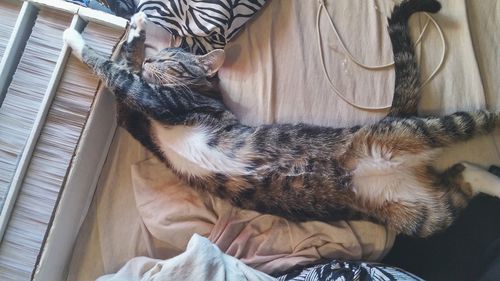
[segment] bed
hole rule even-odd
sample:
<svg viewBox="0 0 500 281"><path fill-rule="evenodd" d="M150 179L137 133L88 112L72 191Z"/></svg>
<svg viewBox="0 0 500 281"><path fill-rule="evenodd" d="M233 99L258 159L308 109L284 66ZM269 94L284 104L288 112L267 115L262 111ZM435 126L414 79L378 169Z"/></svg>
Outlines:
<svg viewBox="0 0 500 281"><path fill-rule="evenodd" d="M378 261L391 249L395 234L384 227L368 222L355 221L294 223L278 217L237 209L215 198L203 198L182 184L123 129L117 129L91 205L85 217L74 249L67 280L92 280L101 275L118 271L131 257L142 256L166 259L182 253L194 232L206 237L222 250L256 269L269 274L277 274L298 266L331 259ZM369 70L359 67L348 58L328 21L327 13L331 16L343 42L353 56L370 65L380 65L391 61L392 53L386 29L386 20L394 4L392 0L353 1L349 0L326 1L326 10L319 13L319 24L316 25L321 1L273 0L267 3L225 47L226 61L219 74L225 104L246 124L303 122L338 127L373 122L385 115L385 110L364 110L351 105L334 92L326 76L347 100L356 105L378 107L390 104L394 85L394 69ZM434 17L444 33L446 44L444 63L435 77L423 89L419 112L423 114L444 114L460 110L486 108L500 111L500 80L496 79L500 70L500 36L496 29L500 24L500 4L494 0L473 1L442 0L443 10ZM447 149L437 166L442 169L458 161L467 161L485 166L500 164L500 130L493 133ZM437 30L430 24L417 49L423 79L429 76L439 64L443 47ZM148 53L179 42L158 25L150 23L148 27ZM410 20L415 39L428 21L424 15L417 15ZM320 58L321 50L324 54L325 75Z"/></svg>

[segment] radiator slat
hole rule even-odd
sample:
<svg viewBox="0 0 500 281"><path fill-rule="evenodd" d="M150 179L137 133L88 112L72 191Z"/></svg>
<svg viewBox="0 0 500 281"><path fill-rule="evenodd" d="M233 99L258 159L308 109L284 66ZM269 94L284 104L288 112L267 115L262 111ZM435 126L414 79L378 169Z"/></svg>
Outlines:
<svg viewBox="0 0 500 281"><path fill-rule="evenodd" d="M0 108L0 207L3 206L4 200L24 146L29 135L53 71L62 46L61 34L63 29L69 25L70 17L68 16L52 20L50 13L44 11L40 15L34 27L18 67L14 75L6 96ZM48 43L50 39L54 44Z"/></svg>
<svg viewBox="0 0 500 281"><path fill-rule="evenodd" d="M0 19L2 19L0 22L0 61L3 56L10 37L15 23L21 7L20 3L8 2L2 2L0 5Z"/></svg>
<svg viewBox="0 0 500 281"><path fill-rule="evenodd" d="M18 161L31 130L36 116L40 108L41 101L45 93L63 45L62 38L62 31L70 25L72 15L56 13L43 9L39 14L19 65L0 111L0 119L5 118L7 122L0 121L0 148L3 152L7 147L10 157L0 157L7 161L0 167L2 175L7 175L7 183L2 177L2 184L8 186L17 167ZM51 214L43 211L45 204L53 204L52 200L35 200L23 202L18 200L15 204L20 207L15 209L0 247L0 280L16 280L11 278L18 278L17 280L30 280L32 269L36 262L37 254L44 236L43 225L47 223ZM40 179L42 183L57 182L57 177L48 173L46 179ZM53 197L56 190L44 189L45 196ZM11 133L11 127L21 128L17 134ZM41 168L42 164L35 162L33 169ZM57 162L50 162L49 167L57 166ZM34 180L30 179L26 182L26 186ZM32 218L36 223L29 223ZM7 142L13 144L8 147ZM26 196L24 192L19 196Z"/></svg>

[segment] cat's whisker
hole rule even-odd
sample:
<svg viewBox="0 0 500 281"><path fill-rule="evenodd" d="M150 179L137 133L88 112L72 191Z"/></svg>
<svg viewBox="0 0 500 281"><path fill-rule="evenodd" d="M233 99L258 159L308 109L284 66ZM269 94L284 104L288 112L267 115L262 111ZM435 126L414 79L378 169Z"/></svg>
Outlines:
<svg viewBox="0 0 500 281"><path fill-rule="evenodd" d="M185 82L188 82L184 80L175 76L159 70L158 68L154 67L154 71L155 75L159 78L157 79L163 83L160 84L181 88L184 92L191 93L193 92L190 88L188 83Z"/></svg>

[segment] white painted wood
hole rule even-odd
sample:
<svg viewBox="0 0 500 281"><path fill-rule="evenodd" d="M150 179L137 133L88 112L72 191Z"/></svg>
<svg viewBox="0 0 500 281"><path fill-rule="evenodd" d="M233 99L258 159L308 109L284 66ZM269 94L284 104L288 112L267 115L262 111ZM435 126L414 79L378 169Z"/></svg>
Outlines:
<svg viewBox="0 0 500 281"><path fill-rule="evenodd" d="M24 47L31 33L31 27L33 26L38 10L35 6L27 2L25 2L22 6L10 39L6 47L4 54L0 63L0 105L3 100L13 74L21 57L22 53L20 50L24 50Z"/></svg>

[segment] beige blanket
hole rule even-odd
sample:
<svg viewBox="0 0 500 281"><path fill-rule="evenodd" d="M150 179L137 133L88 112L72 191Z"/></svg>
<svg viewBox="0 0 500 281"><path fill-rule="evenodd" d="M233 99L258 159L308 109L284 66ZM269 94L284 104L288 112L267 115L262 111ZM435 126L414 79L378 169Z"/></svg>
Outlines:
<svg viewBox="0 0 500 281"><path fill-rule="evenodd" d="M283 272L295 266L311 263L323 258L363 259L372 260L380 258L384 253L387 244L392 242L393 237L388 235L384 228L365 222L348 222L342 221L329 224L318 222L293 223L276 216L266 215L253 211L239 209L220 199L213 197L205 198L180 181L160 162L154 158L133 165L132 172L133 188L135 192L138 211L147 229L153 238L153 244L166 246L171 249L184 250L192 234L197 233L207 237L224 252L238 258L246 264L267 273ZM152 256L164 259L170 257L168 253L157 250L152 252Z"/></svg>
<svg viewBox="0 0 500 281"><path fill-rule="evenodd" d="M115 272L131 258L142 255L165 258L173 256L184 248L191 233L196 232L208 237L225 251L266 272L278 271L297 263L308 262L323 256L378 260L392 245L393 235L382 227L365 222L341 222L329 225L322 223L292 224L276 217L263 216L253 212L236 210L210 197L205 205L188 189L184 189L170 173L151 161L140 162L150 157L127 133L120 129L117 133L91 207L81 230L75 249L68 280L92 280L105 273ZM330 88L320 65L316 25L317 1L290 0L272 0L240 35L227 45L227 60L220 74L225 102L244 123L251 124L278 122L304 122L338 127L375 121L383 116L385 112L372 112L356 109L342 101ZM500 110L499 82L496 78L500 72L500 36L497 29L500 24L500 3L495 0L470 1L458 0L443 0L443 10L435 17L444 32L447 44L447 51L443 67L434 80L424 88L420 111L424 114L431 113L442 114L461 109L487 108ZM385 26L387 17L394 2L390 0L326 0L328 9L346 45L353 55L369 64L381 64L391 61L391 49ZM373 106L389 104L392 98L394 74L392 70L370 71L359 68L346 58L323 13L320 19L320 31L327 70L333 82L345 96L359 104ZM444 167L458 161L465 160L483 165L500 164L500 131L492 135L478 138L470 142L447 149L437 166ZM427 77L439 61L442 46L432 26L418 49L423 78ZM418 34L425 22L425 17L417 16L412 19L413 33ZM154 41L148 38L152 48L167 44L157 34ZM132 173L136 182L132 188ZM158 174L149 174L157 168ZM296 241L308 241L302 245Z"/></svg>

